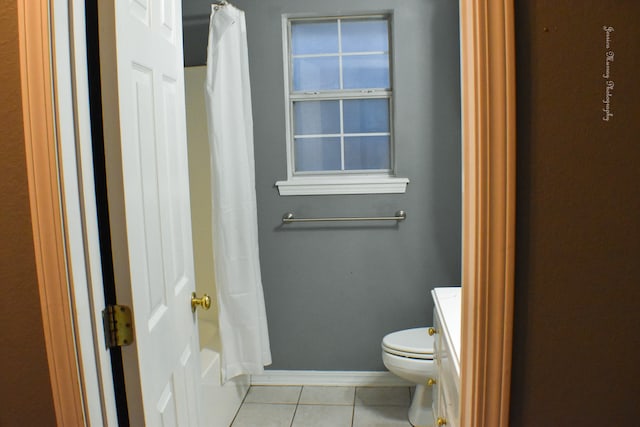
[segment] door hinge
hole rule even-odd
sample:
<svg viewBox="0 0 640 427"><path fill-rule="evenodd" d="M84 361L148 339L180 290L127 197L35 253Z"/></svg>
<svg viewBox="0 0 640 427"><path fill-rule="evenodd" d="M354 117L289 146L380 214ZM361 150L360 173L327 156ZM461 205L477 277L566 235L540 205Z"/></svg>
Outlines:
<svg viewBox="0 0 640 427"><path fill-rule="evenodd" d="M121 305L109 305L102 311L106 346L109 349L116 347L128 346L133 343L134 336L131 310L129 307Z"/></svg>

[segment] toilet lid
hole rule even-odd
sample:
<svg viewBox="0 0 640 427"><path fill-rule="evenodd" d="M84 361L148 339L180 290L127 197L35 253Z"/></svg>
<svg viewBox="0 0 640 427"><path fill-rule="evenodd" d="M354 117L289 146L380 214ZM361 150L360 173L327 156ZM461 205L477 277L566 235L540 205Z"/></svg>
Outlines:
<svg viewBox="0 0 640 427"><path fill-rule="evenodd" d="M399 331L388 334L383 338L382 345L384 351L401 356L422 359L433 359L433 348L434 342L433 337L428 334L428 327L416 328Z"/></svg>

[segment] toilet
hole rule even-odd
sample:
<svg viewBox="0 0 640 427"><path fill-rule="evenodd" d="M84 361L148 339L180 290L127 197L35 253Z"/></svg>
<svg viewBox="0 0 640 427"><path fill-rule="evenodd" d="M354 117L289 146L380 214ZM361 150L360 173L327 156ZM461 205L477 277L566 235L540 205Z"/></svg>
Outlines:
<svg viewBox="0 0 640 427"><path fill-rule="evenodd" d="M433 337L429 335L427 327L397 331L386 335L382 341L382 355L383 363L390 372L416 385L409 411L408 417L411 424L416 427L434 426L434 419L432 409L432 386L427 384L428 379L435 379L437 375L435 363L433 359L434 347Z"/></svg>

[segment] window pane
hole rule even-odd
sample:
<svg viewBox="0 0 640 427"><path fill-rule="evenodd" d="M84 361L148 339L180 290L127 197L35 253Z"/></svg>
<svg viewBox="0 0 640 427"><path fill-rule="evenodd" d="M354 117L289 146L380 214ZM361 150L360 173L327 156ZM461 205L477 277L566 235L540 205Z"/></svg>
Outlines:
<svg viewBox="0 0 640 427"><path fill-rule="evenodd" d="M339 101L334 100L332 101L306 101L294 102L293 106L294 110L294 135L300 135L327 134L340 134L340 112Z"/></svg>
<svg viewBox="0 0 640 427"><path fill-rule="evenodd" d="M326 137L322 138L295 138L295 167L296 171L329 171L341 169L341 153L340 138L336 137Z"/></svg>
<svg viewBox="0 0 640 427"><path fill-rule="evenodd" d="M388 27L387 20L381 19L370 19L368 20L345 20L341 22L342 48L342 52L378 52L382 51L387 52L389 39L388 34Z"/></svg>
<svg viewBox="0 0 640 427"><path fill-rule="evenodd" d="M376 169L390 169L389 140L389 136L369 136L365 137L345 137L344 141L345 147L345 170L351 170Z"/></svg>
<svg viewBox="0 0 640 427"><path fill-rule="evenodd" d="M389 104L388 99L366 99L344 100L343 111L344 109L344 133L351 133L389 132Z"/></svg>
<svg viewBox="0 0 640 427"><path fill-rule="evenodd" d="M339 68L339 61L338 56L332 56L328 57L294 58L293 63L293 91L311 91L322 90L339 89L340 85Z"/></svg>
<svg viewBox="0 0 640 427"><path fill-rule="evenodd" d="M338 53L338 32L337 21L321 21L317 22L292 22L291 26L292 48L293 55L332 53Z"/></svg>
<svg viewBox="0 0 640 427"><path fill-rule="evenodd" d="M389 67L389 59L387 54L382 55L365 55L347 56L343 57L343 69L344 89L350 89L373 88L390 88Z"/></svg>

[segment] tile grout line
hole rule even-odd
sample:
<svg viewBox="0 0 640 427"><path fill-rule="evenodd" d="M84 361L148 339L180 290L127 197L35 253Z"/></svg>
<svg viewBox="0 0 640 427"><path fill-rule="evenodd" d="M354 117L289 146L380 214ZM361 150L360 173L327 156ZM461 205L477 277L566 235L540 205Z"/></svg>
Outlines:
<svg viewBox="0 0 640 427"><path fill-rule="evenodd" d="M353 427L355 422L355 410L356 402L357 388L359 387L355 386L354 389L353 401L352 410L351 427Z"/></svg>
<svg viewBox="0 0 640 427"><path fill-rule="evenodd" d="M242 400L242 401L237 410L231 422L230 427L232 427L241 409L245 403L247 397L252 386L250 385L245 395Z"/></svg>
<svg viewBox="0 0 640 427"><path fill-rule="evenodd" d="M300 390L296 404L296 406L294 410L293 417L292 416L290 427L293 427L293 425L298 408L302 393L304 386L305 385L301 385Z"/></svg>

